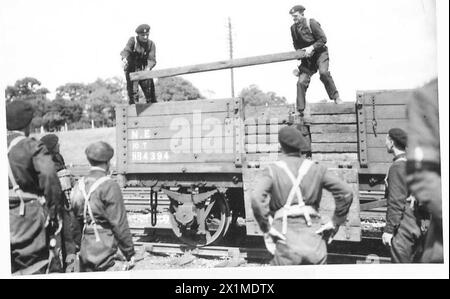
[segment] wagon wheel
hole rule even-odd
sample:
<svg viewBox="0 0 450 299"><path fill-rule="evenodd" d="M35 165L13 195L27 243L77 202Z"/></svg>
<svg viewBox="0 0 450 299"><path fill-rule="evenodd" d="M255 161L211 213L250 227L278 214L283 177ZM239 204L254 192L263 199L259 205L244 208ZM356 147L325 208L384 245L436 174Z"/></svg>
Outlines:
<svg viewBox="0 0 450 299"><path fill-rule="evenodd" d="M201 204L197 205L193 203L185 203L181 204L171 199L170 216L172 229L175 234L182 242L191 246L198 247L209 245L219 242L226 233L231 219L228 203L224 197L220 194L216 193Z"/></svg>

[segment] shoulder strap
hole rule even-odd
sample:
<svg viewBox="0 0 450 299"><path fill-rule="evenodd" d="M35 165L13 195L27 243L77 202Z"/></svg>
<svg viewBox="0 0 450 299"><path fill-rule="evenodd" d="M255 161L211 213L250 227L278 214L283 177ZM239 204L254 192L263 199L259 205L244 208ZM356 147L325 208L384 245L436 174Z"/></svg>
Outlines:
<svg viewBox="0 0 450 299"><path fill-rule="evenodd" d="M80 180L79 185L80 190L85 200L83 213L84 223L83 234L85 230L87 223L87 214L88 212L90 217L93 225L94 231L96 238L96 242L100 241L100 238L96 224L96 222L89 201L92 194L100 185L109 180L110 180L110 176L104 176L95 181L93 184L89 189L88 193L86 193L86 188L85 184L84 177Z"/></svg>
<svg viewBox="0 0 450 299"><path fill-rule="evenodd" d="M312 33L312 31L310 23L310 18L306 18L306 24L310 32Z"/></svg>
<svg viewBox="0 0 450 299"><path fill-rule="evenodd" d="M297 178L292 181L293 185L291 189L285 205L283 207L282 233L285 234L287 233L287 215L288 209L291 205L293 199L296 194L297 196L300 207L304 205L303 197L300 188L300 184L306 174L314 163L313 160L305 159L299 168ZM293 176L287 167L285 162L283 167L284 170L292 180ZM277 165L283 165L282 163Z"/></svg>
<svg viewBox="0 0 450 299"><path fill-rule="evenodd" d="M20 216L24 216L25 212L25 205L23 197L23 192L20 187L17 183L15 179L8 158L8 176L13 186L13 189L16 193L19 198L20 202L19 211ZM11 142L8 148L8 152L9 154L10 150L22 140L26 138L26 137L21 135L14 138Z"/></svg>

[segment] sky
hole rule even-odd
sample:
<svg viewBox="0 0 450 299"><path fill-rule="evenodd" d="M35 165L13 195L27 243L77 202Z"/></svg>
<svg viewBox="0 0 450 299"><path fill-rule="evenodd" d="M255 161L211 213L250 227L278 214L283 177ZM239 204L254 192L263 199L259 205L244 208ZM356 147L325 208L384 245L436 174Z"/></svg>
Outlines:
<svg viewBox="0 0 450 299"><path fill-rule="evenodd" d="M0 15L0 55L1 82L6 85L14 85L15 81L26 76L35 77L54 94L56 87L69 82L89 83L97 79L123 75L120 64L120 52L138 25L145 22L151 25L150 37L156 44L158 69L218 61L229 58L227 19L231 19L233 30L233 55L238 58L292 51L293 47L289 27L293 23L288 11L297 1L240 0L216 1L193 0L113 1L94 0L86 1L63 1L43 0L39 1L3 0ZM356 90L414 88L437 76L436 21L435 0L348 0L340 1L318 0L305 0L301 2L306 8L305 16L319 20L327 37L330 56L330 71L344 101L355 101ZM283 62L235 69L235 93L254 83L264 91L273 91L294 103L296 94L296 78L292 73L298 61ZM190 81L208 98L222 98L231 96L230 70L224 70L183 76ZM313 77L306 99L312 102L324 99L327 95L318 75Z"/></svg>

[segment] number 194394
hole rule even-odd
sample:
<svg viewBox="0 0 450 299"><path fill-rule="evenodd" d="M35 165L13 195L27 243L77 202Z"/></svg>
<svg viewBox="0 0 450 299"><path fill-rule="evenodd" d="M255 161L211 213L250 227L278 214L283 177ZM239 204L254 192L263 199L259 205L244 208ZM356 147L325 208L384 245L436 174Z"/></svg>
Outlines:
<svg viewBox="0 0 450 299"><path fill-rule="evenodd" d="M169 154L166 150L166 152L156 152L150 151L152 152L146 151L133 151L131 157L132 161L136 161L134 162L140 161L144 162L149 161L168 161L169 159Z"/></svg>

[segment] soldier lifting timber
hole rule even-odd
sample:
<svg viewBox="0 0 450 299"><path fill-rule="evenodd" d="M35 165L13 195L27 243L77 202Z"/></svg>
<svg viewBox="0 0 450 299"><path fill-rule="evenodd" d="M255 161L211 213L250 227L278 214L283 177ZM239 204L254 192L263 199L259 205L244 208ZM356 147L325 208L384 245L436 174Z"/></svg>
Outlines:
<svg viewBox="0 0 450 299"><path fill-rule="evenodd" d="M289 12L293 19L294 23L291 27L291 33L295 50L305 49L306 58L302 59L299 68L293 72L298 77L297 88L297 109L302 116L306 103L306 92L309 86L312 75L319 71L320 79L324 85L328 95L331 100L338 104L342 103L333 79L329 70L329 56L328 49L326 45L327 39L320 25L316 20L305 18L304 15L305 8L301 5L295 5Z"/></svg>
<svg viewBox="0 0 450 299"><path fill-rule="evenodd" d="M122 61L126 79L128 96L130 105L139 102L139 85L140 85L146 99L146 103L155 103L156 101L154 79L149 79L137 81L131 81L130 77L130 73L140 71L151 71L156 64L156 52L155 43L149 39L150 26L146 24L142 24L137 27L135 31L138 36L129 38L129 39L125 47L121 53Z"/></svg>
<svg viewBox="0 0 450 299"><path fill-rule="evenodd" d="M89 174L78 181L71 194L71 202L74 213L83 228L80 248L80 270L83 272L119 270L123 269L127 270L134 266L134 247L121 191L119 185L107 175L110 169L110 161L114 153L113 147L104 142L97 142L88 146L85 152L91 167ZM128 262L123 265L114 261L119 247Z"/></svg>
<svg viewBox="0 0 450 299"><path fill-rule="evenodd" d="M40 274L60 271L58 263L54 263L53 250L49 250L50 235L57 235L61 228L59 218L62 207L62 191L51 156L43 144L32 138L28 138L30 131L30 125L33 115L33 107L28 103L17 99L6 106L7 124L7 137L9 170L8 174L9 180L9 186L11 266L13 274Z"/></svg>
<svg viewBox="0 0 450 299"><path fill-rule="evenodd" d="M264 169L262 174L252 194L252 208L256 219L261 229L266 235L266 239L271 240L275 243L274 257L270 264L275 265L324 264L327 258L327 247L326 242L330 243L339 226L344 223L353 199L353 193L350 187L329 172L322 166L302 156L302 152L309 148L309 143L299 131L293 127L285 127L280 130L278 138L283 152L280 160ZM331 220L322 226L318 211L322 195L322 187L331 192L335 200L336 210Z"/></svg>

